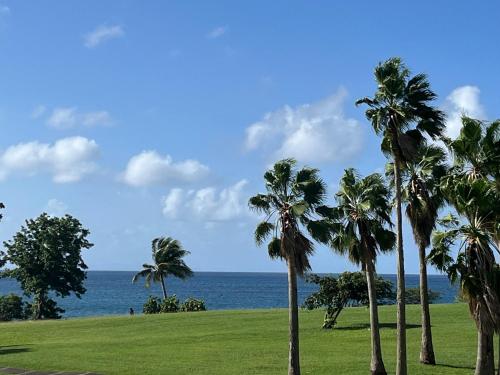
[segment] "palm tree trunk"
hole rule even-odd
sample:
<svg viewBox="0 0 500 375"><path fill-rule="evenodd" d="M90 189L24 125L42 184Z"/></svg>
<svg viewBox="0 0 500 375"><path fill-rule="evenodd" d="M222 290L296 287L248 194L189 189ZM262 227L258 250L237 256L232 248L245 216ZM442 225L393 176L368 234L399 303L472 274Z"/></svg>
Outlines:
<svg viewBox="0 0 500 375"><path fill-rule="evenodd" d="M162 285L163 298L166 299L167 297L166 289L163 275L160 275L161 287Z"/></svg>
<svg viewBox="0 0 500 375"><path fill-rule="evenodd" d="M395 179L396 201L397 228L397 315L397 356L396 375L407 375L406 333L405 300L405 281L404 258L403 246L402 223L402 211L401 207L402 203L401 192L401 176L399 156L394 152L394 171Z"/></svg>
<svg viewBox="0 0 500 375"><path fill-rule="evenodd" d="M494 375L495 370L494 361L493 338L493 333L487 333L481 330L478 330L478 338L477 359L475 373L475 375Z"/></svg>
<svg viewBox="0 0 500 375"><path fill-rule="evenodd" d="M435 358L433 346L431 326L431 321L429 307L428 285L427 274L427 266L425 256L425 246L419 246L420 274L420 295L421 309L422 333L421 340L420 363L435 365Z"/></svg>
<svg viewBox="0 0 500 375"><path fill-rule="evenodd" d="M381 344L380 340L379 325L378 310L374 272L374 267L373 263L370 259L366 265L366 273L368 290L370 314L371 344L371 350L372 348L370 369L372 375L386 375L387 373L385 369L382 357Z"/></svg>
<svg viewBox="0 0 500 375"><path fill-rule="evenodd" d="M497 375L500 375L500 331L498 334L499 339L498 352L498 370Z"/></svg>
<svg viewBox="0 0 500 375"><path fill-rule="evenodd" d="M297 278L294 257L292 253L288 260L288 283L289 305L289 354L288 375L300 375L299 345L299 331L298 312L297 289Z"/></svg>

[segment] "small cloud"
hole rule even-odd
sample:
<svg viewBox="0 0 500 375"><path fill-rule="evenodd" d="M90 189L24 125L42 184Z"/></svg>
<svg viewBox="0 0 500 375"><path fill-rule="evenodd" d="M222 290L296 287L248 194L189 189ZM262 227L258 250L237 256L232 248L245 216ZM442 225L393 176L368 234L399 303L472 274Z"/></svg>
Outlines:
<svg viewBox="0 0 500 375"><path fill-rule="evenodd" d="M247 202L249 195L244 192L245 188L248 183L247 180L241 180L235 184L226 188L219 190L214 187L207 187L197 190L187 190L178 188L174 188L162 199L163 207L163 213L167 218L172 219L195 221L204 221L210 223L232 220L243 217L250 217L251 215L248 209Z"/></svg>
<svg viewBox="0 0 500 375"><path fill-rule="evenodd" d="M103 25L98 27L94 30L84 36L84 43L85 47L89 48L93 48L104 42L124 36L124 31L122 27L118 25L110 26L105 26Z"/></svg>
<svg viewBox="0 0 500 375"><path fill-rule="evenodd" d="M66 204L54 198L49 200L45 208L45 211L51 216L62 216L67 212L68 208Z"/></svg>
<svg viewBox="0 0 500 375"><path fill-rule="evenodd" d="M484 108L480 102L480 90L477 86L465 85L467 86L462 86L455 89L449 94L444 105L444 110L448 113L445 135L451 138L456 138L459 134L462 126L461 117L465 115L482 120L486 116Z"/></svg>
<svg viewBox="0 0 500 375"><path fill-rule="evenodd" d="M343 112L343 106L347 92L340 88L336 94L314 103L300 105L294 108L287 106L266 114L261 121L251 124L246 130L246 136L245 147L247 151L258 150L267 152L272 160L288 157L293 157L301 162L310 163L328 162L345 160L356 155L361 151L363 142L363 132L361 126L357 120L345 116Z"/></svg>
<svg viewBox="0 0 500 375"><path fill-rule="evenodd" d="M46 111L46 107L43 105L39 105L35 107L32 112L31 117L34 119L40 118Z"/></svg>
<svg viewBox="0 0 500 375"><path fill-rule="evenodd" d="M209 32L206 36L210 39L214 39L218 38L222 36L228 31L228 27L226 26L219 26Z"/></svg>
<svg viewBox="0 0 500 375"><path fill-rule="evenodd" d="M47 124L53 128L62 129L68 129L80 126L92 127L99 126L107 126L112 125L113 121L109 112L103 110L99 111L79 112L76 107L59 107L54 109L47 120Z"/></svg>
<svg viewBox="0 0 500 375"><path fill-rule="evenodd" d="M52 176L53 181L57 183L66 183L77 182L87 175L93 173L97 168L95 161L99 156L99 148L97 144L94 140L90 140L84 137L77 136L57 140L54 144L41 143L37 141L25 143L21 143L9 147L0 154L0 181L5 180L8 176L13 175L34 176L34 175L46 173Z"/></svg>
<svg viewBox="0 0 500 375"><path fill-rule="evenodd" d="M123 174L123 180L126 184L137 187L142 187L172 183L181 182L187 183L197 181L207 176L209 172L209 168L198 161L191 159L175 162L170 155L161 155L155 151L152 150L148 151L144 151L137 155L131 157Z"/></svg>

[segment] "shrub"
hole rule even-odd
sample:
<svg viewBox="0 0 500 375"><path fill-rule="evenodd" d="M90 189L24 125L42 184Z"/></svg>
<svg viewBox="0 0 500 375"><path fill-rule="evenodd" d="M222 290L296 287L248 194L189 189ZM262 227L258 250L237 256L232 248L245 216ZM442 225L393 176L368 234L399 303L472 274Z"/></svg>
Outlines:
<svg viewBox="0 0 500 375"><path fill-rule="evenodd" d="M164 299L161 303L160 308L160 312L163 313L167 313L178 312L180 309L180 304L175 294L171 296Z"/></svg>
<svg viewBox="0 0 500 375"><path fill-rule="evenodd" d="M161 301L158 297L149 296L148 300L144 303L143 308L143 313L146 314L155 314L160 313L161 307Z"/></svg>
<svg viewBox="0 0 500 375"><path fill-rule="evenodd" d="M182 305L181 310L185 312L187 312L206 311L206 307L204 301L202 300L197 299L193 298L188 298Z"/></svg>
<svg viewBox="0 0 500 375"><path fill-rule="evenodd" d="M405 300L406 304L420 304L420 290L419 286L414 288L407 288L405 292ZM441 293L433 291L429 289L428 292L428 299L430 304L431 304L438 300L441 294Z"/></svg>
<svg viewBox="0 0 500 375"><path fill-rule="evenodd" d="M4 321L21 320L27 318L25 311L25 302L23 302L22 298L14 294L10 294L8 295L0 296L0 321Z"/></svg>

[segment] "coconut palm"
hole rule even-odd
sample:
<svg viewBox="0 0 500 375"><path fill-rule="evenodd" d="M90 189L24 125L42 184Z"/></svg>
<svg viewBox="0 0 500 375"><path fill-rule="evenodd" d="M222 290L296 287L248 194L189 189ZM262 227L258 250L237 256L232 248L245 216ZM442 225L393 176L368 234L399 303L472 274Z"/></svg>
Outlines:
<svg viewBox="0 0 500 375"><path fill-rule="evenodd" d="M268 254L273 259L281 259L286 261L288 268L289 326L289 352L288 375L300 375L298 306L297 297L297 275L301 276L310 269L309 257L313 252L314 248L313 241L306 236L306 231L316 240L327 244L330 233L328 224L323 220L316 220L316 208L322 204L325 197L325 185L318 175L318 169L306 168L296 171L296 161L292 159L286 159L278 162L264 174L265 183L267 192L263 194L258 194L250 198L249 203L250 208L266 215L264 221L257 225L254 235L257 244L262 245L269 237Z"/></svg>
<svg viewBox="0 0 500 375"><path fill-rule="evenodd" d="M420 362L426 364L435 364L435 356L433 347L429 303L427 275L426 249L431 243L431 235L436 226L439 209L444 205L444 199L439 186L441 178L447 173L446 156L444 150L439 147L423 145L417 151L416 157L403 163L402 174L402 180L403 184L402 195L403 200L406 205L406 215L412 227L413 235L418 248L420 265L420 290L422 333L421 341ZM393 163L387 163L386 174L393 179L394 173Z"/></svg>
<svg viewBox="0 0 500 375"><path fill-rule="evenodd" d="M138 279L144 277L146 283L146 287L150 287L151 282L160 282L164 298L167 298L165 280L169 274L180 279L185 279L192 276L193 272L186 264L183 259L190 252L183 248L180 242L170 237L159 237L152 240L152 254L153 264L143 264L143 269L134 276L132 281L135 283Z"/></svg>
<svg viewBox="0 0 500 375"><path fill-rule="evenodd" d="M367 281L370 312L371 344L371 364L370 368L372 374L387 374L382 357L379 329L379 325L375 277L375 264L378 251L386 252L394 250L396 236L388 227L392 226L390 216L391 212L390 193L380 174L373 174L361 179L354 169L347 169L342 177L339 192L335 195L338 206L331 209L318 209L327 217L332 220L334 229L331 244L333 249L343 255L347 255L350 260L361 267L365 273Z"/></svg>
<svg viewBox="0 0 500 375"><path fill-rule="evenodd" d="M404 261L401 204L402 199L401 194L401 169L404 162L414 158L419 147L425 140L425 134L434 139L442 135L444 127L444 113L428 104L436 99L436 94L430 89L430 85L425 74L420 74L410 77L410 72L400 58L392 58L376 66L374 74L378 88L373 98L366 97L357 101L355 105L366 104L369 108L365 111L366 116L371 122L375 133L383 138L381 148L384 153L392 158L394 165L394 178L396 209L397 251L397 361L396 375L407 375L406 335Z"/></svg>

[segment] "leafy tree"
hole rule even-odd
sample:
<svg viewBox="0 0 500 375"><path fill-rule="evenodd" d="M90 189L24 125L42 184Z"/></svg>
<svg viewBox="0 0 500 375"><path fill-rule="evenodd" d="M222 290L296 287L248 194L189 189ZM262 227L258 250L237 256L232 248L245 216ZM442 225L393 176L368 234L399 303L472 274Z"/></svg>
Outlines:
<svg viewBox="0 0 500 375"><path fill-rule="evenodd" d="M160 282L162 289L164 299L168 298L165 285L165 280L169 274L180 279L185 279L192 276L193 272L186 264L183 259L190 252L183 248L180 242L169 237L159 237L152 240L152 254L153 264L143 264L143 270L139 272L134 276L132 281L135 283L139 278L144 277L146 282L146 287L150 287L151 281L156 282Z"/></svg>
<svg viewBox="0 0 500 375"><path fill-rule="evenodd" d="M360 272L344 272L337 277L331 276L321 276L314 274L308 275L306 281L319 285L319 290L306 298L303 307L310 310L325 307L326 309L324 321L322 328L327 329L331 329L335 327L338 317L344 308L350 306L364 306L369 304L368 288L366 275ZM394 300L394 294L391 282L380 277L375 277L377 299L379 303L386 303Z"/></svg>
<svg viewBox="0 0 500 375"><path fill-rule="evenodd" d="M318 169L309 168L295 169L296 161L292 159L286 159L278 162L264 174L267 194L258 194L250 198L249 203L250 208L265 214L265 220L258 224L254 234L256 243L261 246L267 238L271 237L268 247L268 254L273 259L281 259L286 261L288 268L289 324L289 354L288 375L300 375L299 346L299 332L297 290L297 275L301 276L310 269L309 257L314 251L314 244L303 232L308 232L314 240L325 243L329 241L330 229L327 223L323 220L316 220L316 209L322 204L325 197L325 185L318 175Z"/></svg>
<svg viewBox="0 0 500 375"><path fill-rule="evenodd" d="M406 289L405 300L406 304L421 304L421 293L420 288L416 287L418 288L408 288ZM441 294L440 292L436 292L430 289L428 289L427 296L427 303L431 304L438 300Z"/></svg>
<svg viewBox="0 0 500 375"><path fill-rule="evenodd" d="M15 266L15 268L4 271L1 276L17 279L26 295L35 297L32 304L33 319L54 318L60 318L60 313L65 311L57 307L56 302L49 298L49 292L53 292L56 296L67 297L73 292L79 299L86 290L83 284L86 277L86 271L87 267L81 256L81 251L94 246L87 239L89 233L76 218L69 215L62 217L51 217L44 213L37 218L28 220L25 226L9 241L4 242L6 251L1 253L2 262Z"/></svg>
<svg viewBox="0 0 500 375"><path fill-rule="evenodd" d="M356 105L365 104L369 107L365 112L366 116L371 122L376 134L382 136L381 148L383 153L391 157L394 164L394 182L395 190L397 229L397 336L397 360L396 375L407 375L406 333L404 261L401 204L402 200L401 191L402 187L401 176L401 170L405 161L413 159L420 145L425 142L424 133L434 139L442 135L444 127L444 113L428 104L436 99L436 94L430 89L430 85L425 74L420 74L410 77L410 71L400 58L391 58L376 67L374 73L377 86L377 90L373 98L366 97L357 101Z"/></svg>
<svg viewBox="0 0 500 375"><path fill-rule="evenodd" d="M431 243L431 235L436 226L439 210L444 204L444 198L439 185L441 178L447 173L446 154L440 147L423 145L417 150L416 157L402 163L402 181L403 185L402 198L406 206L406 215L412 227L414 238L418 248L420 265L420 298L422 311L421 315L422 327L420 362L426 364L435 364L435 356L433 347L429 303L430 293L428 289L426 251ZM394 180L394 163L387 163L386 174ZM406 303L409 303L407 298Z"/></svg>
<svg viewBox="0 0 500 375"><path fill-rule="evenodd" d="M370 312L371 342L372 347L371 360L371 374L387 374L383 361L379 330L379 324L375 278L375 264L378 251L387 252L394 250L395 240L395 234L388 228L392 226L390 215L391 211L390 190L386 187L380 174L373 174L361 179L354 169L347 169L341 179L339 191L336 195L337 206L333 208L321 207L318 211L332 221L333 235L330 245L337 252L348 257L354 263L360 266L365 274L367 282Z"/></svg>
<svg viewBox="0 0 500 375"><path fill-rule="evenodd" d="M0 296L0 321L4 321L19 320L26 319L26 304L21 297L13 294L6 295Z"/></svg>

